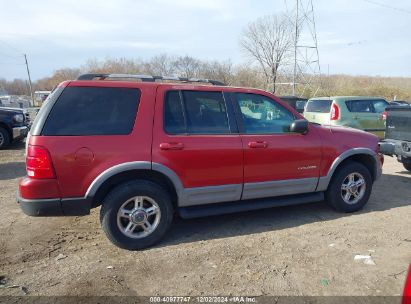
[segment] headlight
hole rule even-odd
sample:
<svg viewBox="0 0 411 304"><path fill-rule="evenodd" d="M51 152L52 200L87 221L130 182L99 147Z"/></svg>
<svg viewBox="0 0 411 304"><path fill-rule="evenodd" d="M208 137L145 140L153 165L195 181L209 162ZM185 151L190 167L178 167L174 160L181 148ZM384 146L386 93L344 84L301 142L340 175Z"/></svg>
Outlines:
<svg viewBox="0 0 411 304"><path fill-rule="evenodd" d="M24 120L24 115L22 114L17 114L13 116L14 121L18 123L22 123Z"/></svg>

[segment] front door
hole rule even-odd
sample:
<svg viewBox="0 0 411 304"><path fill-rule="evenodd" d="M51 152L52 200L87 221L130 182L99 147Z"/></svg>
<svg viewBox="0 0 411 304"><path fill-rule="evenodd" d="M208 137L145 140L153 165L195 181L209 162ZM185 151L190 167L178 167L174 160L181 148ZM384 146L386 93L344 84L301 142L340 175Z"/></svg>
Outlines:
<svg viewBox="0 0 411 304"><path fill-rule="evenodd" d="M234 115L230 105L227 105L224 95L221 91L211 89L194 91L181 89L172 89L161 85L157 90L152 153L153 167L155 162L174 171L182 183L183 187L179 202L180 206L184 206L240 200L243 182L243 154L241 140L236 128Z"/></svg>
<svg viewBox="0 0 411 304"><path fill-rule="evenodd" d="M248 199L264 197L314 192L319 178L319 171L322 153L321 148L321 139L312 126L306 135L291 133L289 129L291 124L295 119L294 114L269 96L245 93L233 93L233 98L241 135L244 152L244 186L242 199Z"/></svg>

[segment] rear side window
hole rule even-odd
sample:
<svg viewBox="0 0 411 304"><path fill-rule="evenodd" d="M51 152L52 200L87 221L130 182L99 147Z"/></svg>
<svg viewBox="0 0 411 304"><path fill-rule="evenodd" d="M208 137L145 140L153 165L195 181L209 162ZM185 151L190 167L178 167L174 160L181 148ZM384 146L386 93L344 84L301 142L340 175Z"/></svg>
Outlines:
<svg viewBox="0 0 411 304"><path fill-rule="evenodd" d="M186 126L183 108L182 100L180 99L180 95L179 91L169 91L166 95L164 106L164 128L167 133L172 134L177 134L186 133Z"/></svg>
<svg viewBox="0 0 411 304"><path fill-rule="evenodd" d="M304 111L308 112L325 113L329 113L331 108L332 100L309 100L307 103L306 110Z"/></svg>
<svg viewBox="0 0 411 304"><path fill-rule="evenodd" d="M47 119L42 131L42 135L55 136L109 135L125 135L132 132L140 98L140 93L139 89L121 88L93 87L66 87L53 107Z"/></svg>
<svg viewBox="0 0 411 304"><path fill-rule="evenodd" d="M227 134L230 132L226 106L223 96L221 92L183 91L171 91L166 94L164 106L164 129L169 134Z"/></svg>
<svg viewBox="0 0 411 304"><path fill-rule="evenodd" d="M372 105L370 100L349 100L351 101L346 101L346 103L347 107L350 112L359 113L372 113L373 111Z"/></svg>

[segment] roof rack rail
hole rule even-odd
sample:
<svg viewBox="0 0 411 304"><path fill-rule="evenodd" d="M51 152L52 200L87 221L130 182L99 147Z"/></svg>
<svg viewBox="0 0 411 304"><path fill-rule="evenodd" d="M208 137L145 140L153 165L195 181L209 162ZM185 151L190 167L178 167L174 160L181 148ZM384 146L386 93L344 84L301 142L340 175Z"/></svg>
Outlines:
<svg viewBox="0 0 411 304"><path fill-rule="evenodd" d="M144 82L155 82L158 80L165 80L172 81L187 82L191 83L192 82L209 83L213 85L221 86L225 86L227 85L219 81L207 79L191 78L180 77L168 76L153 76L149 75L127 74L103 74L83 74L78 77L77 80L93 80L95 79L100 80L104 80L108 78L114 79L118 78L123 79L127 78L134 79L138 79Z"/></svg>

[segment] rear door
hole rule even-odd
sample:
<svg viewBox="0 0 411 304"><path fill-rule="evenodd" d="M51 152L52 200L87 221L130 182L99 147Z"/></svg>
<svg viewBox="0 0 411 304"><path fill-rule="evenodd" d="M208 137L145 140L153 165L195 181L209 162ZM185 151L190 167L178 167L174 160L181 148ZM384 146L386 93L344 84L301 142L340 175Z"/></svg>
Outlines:
<svg viewBox="0 0 411 304"><path fill-rule="evenodd" d="M383 113L389 105L389 104L386 100L380 99L376 99L378 100L372 100L373 112L374 110L375 116L375 131L372 132L374 133L381 138L384 138L385 134L385 121L383 118Z"/></svg>
<svg viewBox="0 0 411 304"><path fill-rule="evenodd" d="M347 107L351 114L351 117L354 123L353 126L362 130L373 133L377 135L381 138L383 138L384 126L384 122L382 118L382 114L384 111L388 103L384 100L380 99L376 100L365 100L352 100L346 101Z"/></svg>
<svg viewBox="0 0 411 304"><path fill-rule="evenodd" d="M153 165L157 163L174 171L181 181L183 185L181 206L212 203L236 200L240 200L243 183L243 154L241 140L237 130L232 110L222 91L211 88L205 88L198 90L183 89L180 87L159 86L157 91L152 152Z"/></svg>
<svg viewBox="0 0 411 304"><path fill-rule="evenodd" d="M246 199L314 192L318 182L322 150L321 139L313 127L304 135L289 132L289 127L295 119L294 114L284 107L278 102L268 96L248 93L233 93L234 105L239 123L244 152L244 186L242 199Z"/></svg>

